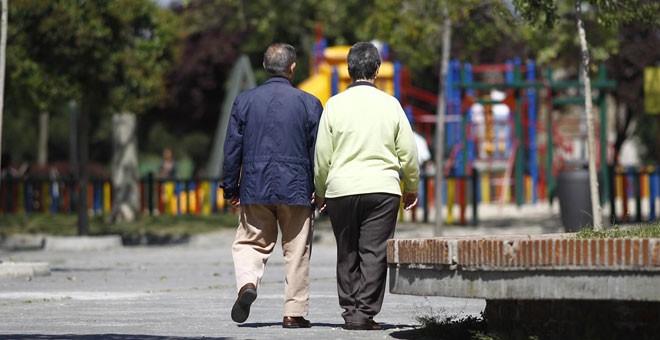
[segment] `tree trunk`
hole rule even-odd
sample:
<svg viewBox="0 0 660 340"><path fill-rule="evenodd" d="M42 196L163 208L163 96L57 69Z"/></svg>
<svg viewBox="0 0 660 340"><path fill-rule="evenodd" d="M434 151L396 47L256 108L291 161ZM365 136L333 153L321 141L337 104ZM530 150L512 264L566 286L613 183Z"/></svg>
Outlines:
<svg viewBox="0 0 660 340"><path fill-rule="evenodd" d="M443 198L442 191L444 179L444 135L446 107L446 80L449 64L449 57L451 46L451 20L447 6L443 10L443 29L442 56L439 80L439 88L436 112L435 161L436 161L435 178L436 223L434 231L434 236L441 236L443 229L443 218L442 214L443 202Z"/></svg>
<svg viewBox="0 0 660 340"><path fill-rule="evenodd" d="M5 74L6 54L7 28L8 4L8 0L2 0L1 3L2 7L1 10L0 27L1 31L0 36L0 151L2 148L1 142L2 138L2 125L3 119L4 97Z"/></svg>
<svg viewBox="0 0 660 340"><path fill-rule="evenodd" d="M37 159L37 164L41 166L45 166L48 161L48 153L49 117L49 112L41 112L39 119L39 131Z"/></svg>
<svg viewBox="0 0 660 340"><path fill-rule="evenodd" d="M591 87L589 73L589 54L587 44L585 31L581 15L581 4L579 0L576 4L576 10L577 24L580 42L582 59L583 65L582 69L584 81L584 91L587 131L589 183L592 203L593 226L594 230L598 231L603 229L602 218L602 211L600 202L596 164L596 158L594 124L595 118L592 109L592 102ZM602 163L607 160L601 160ZM605 122L600 123L605 124Z"/></svg>
<svg viewBox="0 0 660 340"><path fill-rule="evenodd" d="M113 194L113 205L112 220L116 222L127 221L133 221L136 217L139 211L139 197L138 184L139 178L137 144L137 121L134 114L125 113L123 114L115 114L113 118L113 149L112 172Z"/></svg>
<svg viewBox="0 0 660 340"><path fill-rule="evenodd" d="M632 118L635 113L628 104L624 104L624 109L625 113L624 118L624 122L620 123L619 119L616 120L616 138L613 147L614 154L612 159L612 163L615 167L619 162L619 158L621 149L628 136L628 130L632 121Z"/></svg>
<svg viewBox="0 0 660 340"><path fill-rule="evenodd" d="M79 236L84 236L89 234L89 223L87 197L89 176L88 172L89 154L89 140L88 136L89 132L89 119L91 106L91 102L90 98L83 96L79 113L78 130L78 134L79 166L78 174L79 176L78 187L78 232Z"/></svg>
<svg viewBox="0 0 660 340"><path fill-rule="evenodd" d="M75 100L70 100L69 105L70 116L69 125L69 159L70 175L70 179L77 181L79 177L78 172L79 168L78 155L78 106Z"/></svg>

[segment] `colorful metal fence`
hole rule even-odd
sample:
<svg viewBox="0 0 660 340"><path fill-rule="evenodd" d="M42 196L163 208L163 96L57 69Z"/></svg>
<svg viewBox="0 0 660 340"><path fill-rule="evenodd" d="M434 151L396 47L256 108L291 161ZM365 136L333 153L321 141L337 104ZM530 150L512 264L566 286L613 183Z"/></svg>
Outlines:
<svg viewBox="0 0 660 340"><path fill-rule="evenodd" d="M222 189L218 187L218 181L206 179L194 180L162 180L148 176L140 180L140 207L142 212L146 214L189 215L207 215L226 210ZM74 213L77 209L77 203L79 198L78 185L75 181L56 179L5 179L0 186L0 213ZM109 214L112 210L112 183L108 180L91 180L87 188L86 200L90 215L96 215Z"/></svg>
<svg viewBox="0 0 660 340"><path fill-rule="evenodd" d="M139 181L140 205L141 213L155 215L208 215L231 210L223 198L223 191L219 186L219 181L214 179L193 179L165 180L147 176ZM660 212L660 166L644 166L612 169L611 187L609 207L611 221L617 223L656 221ZM75 181L59 179L4 179L0 185L0 213L8 214L27 213L75 213L77 209L78 195L78 185ZM469 175L463 176L451 175L446 177L442 190L445 222L449 225L455 224L466 225L477 225L479 220L478 208L481 203L513 203L511 194L514 190L515 182L505 186L503 178L491 178L492 174L473 171ZM90 180L86 195L90 215L110 214L112 210L112 183L108 180ZM434 211L436 187L434 174L423 174L420 186L419 205L421 220L427 224L431 218L430 212ZM526 178L523 183L526 202L533 202L532 178ZM412 220L416 221L417 212L413 211Z"/></svg>
<svg viewBox="0 0 660 340"><path fill-rule="evenodd" d="M640 167L616 168L609 173L613 174L610 185L612 189L610 195L610 220L615 223L655 221L658 220L658 214L660 203L660 167L656 166L644 166Z"/></svg>

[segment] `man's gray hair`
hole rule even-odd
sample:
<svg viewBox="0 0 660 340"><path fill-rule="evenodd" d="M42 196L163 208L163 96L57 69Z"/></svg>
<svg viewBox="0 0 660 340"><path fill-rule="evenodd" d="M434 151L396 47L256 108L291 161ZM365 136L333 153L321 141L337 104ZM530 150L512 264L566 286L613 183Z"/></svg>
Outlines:
<svg viewBox="0 0 660 340"><path fill-rule="evenodd" d="M349 75L354 81L361 79L370 80L375 79L376 73L381 64L380 53L374 44L370 42L358 42L350 48L347 59Z"/></svg>
<svg viewBox="0 0 660 340"><path fill-rule="evenodd" d="M296 52L294 47L288 44L282 43L275 43L270 45L264 53L263 64L265 71L271 76L275 76L290 77L290 67L296 60Z"/></svg>

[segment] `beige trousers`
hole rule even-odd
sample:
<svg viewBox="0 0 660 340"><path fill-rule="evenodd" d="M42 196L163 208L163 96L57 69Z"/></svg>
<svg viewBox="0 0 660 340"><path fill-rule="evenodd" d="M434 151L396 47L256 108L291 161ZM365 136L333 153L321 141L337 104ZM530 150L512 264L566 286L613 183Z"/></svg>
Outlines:
<svg viewBox="0 0 660 340"><path fill-rule="evenodd" d="M309 261L311 253L311 244L313 232L313 217L310 207L302 206L272 205L245 205L240 207L239 224L232 250L238 291L246 283L253 283L258 287L264 273L266 263L270 256L277 241L278 233L278 224L282 234L281 242L285 263L285 289L284 316L306 316L309 308Z"/></svg>

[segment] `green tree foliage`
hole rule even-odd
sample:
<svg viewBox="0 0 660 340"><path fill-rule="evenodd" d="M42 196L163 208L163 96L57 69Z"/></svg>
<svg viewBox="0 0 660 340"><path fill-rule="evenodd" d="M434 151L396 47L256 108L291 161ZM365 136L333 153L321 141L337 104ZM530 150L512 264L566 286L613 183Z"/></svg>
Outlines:
<svg viewBox="0 0 660 340"><path fill-rule="evenodd" d="M33 121L38 113L62 111L61 106L72 98L88 98L91 114L110 112L127 112L141 113L162 99L165 94L163 77L173 63L174 55L171 45L176 37L172 30L176 22L170 12L159 8L150 0L71 1L12 0L10 8L7 69L8 73L7 100L9 109Z"/></svg>
<svg viewBox="0 0 660 340"><path fill-rule="evenodd" d="M633 124L632 119L636 119L634 132L644 146L642 156L644 161L656 164L660 163L660 116L644 114L644 68L649 67L657 67L660 62L660 28L653 26L648 27L640 22L634 22L620 27L618 36L621 41L619 51L609 59L607 64L608 74L617 80L617 87L614 94L618 102L625 103L623 113L617 121L617 136L614 147L617 152L614 159L618 159L618 151L631 130L629 126Z"/></svg>
<svg viewBox="0 0 660 340"><path fill-rule="evenodd" d="M82 1L56 1L20 0L11 2L15 5L12 23L24 34L24 45L30 58L56 76L65 78L81 97L94 97L95 111L106 109L116 112L128 111L141 114L146 107L160 100L163 94L163 75L171 65L172 55L169 47L174 38L170 27L172 20L167 11L161 11L153 2L146 0Z"/></svg>
<svg viewBox="0 0 660 340"><path fill-rule="evenodd" d="M621 147L629 134L631 122L643 112L643 75L644 67L652 65L660 61L657 27L660 23L660 3L652 0L631 0L623 1L592 0L583 1L583 5L588 35L590 57L596 61L607 61L609 76L617 81L617 87L614 93L617 102L625 106L623 118L617 119L616 130L617 137L614 145L616 162ZM578 55L577 52L567 53L568 48L553 49L551 41L555 41L560 45L575 46L576 35L569 32L574 32L573 13L571 8L576 2L560 2L549 0L513 0L522 17L538 29L546 36L536 34L539 39L531 39L530 43L537 43L540 54L550 60L559 60L561 55ZM639 123L637 130L648 151L647 155L660 160L656 152L658 143L657 132L648 128L657 124L643 124ZM648 121L648 116L640 119Z"/></svg>
<svg viewBox="0 0 660 340"><path fill-rule="evenodd" d="M554 8L556 12L538 17L523 13L522 17L531 21L519 26L520 30L529 49L535 52L535 58L539 64L564 68L568 70L571 76L576 75L580 52L580 46L578 37L576 33L574 3L568 2L558 2ZM607 60L612 53L616 51L619 42L616 35L616 27L599 24L598 11L588 10L582 14L585 28L588 33L590 56L593 65L597 65ZM554 18L548 23L549 18Z"/></svg>
<svg viewBox="0 0 660 340"><path fill-rule="evenodd" d="M250 58L258 83L265 81L267 77L261 67L264 49L273 42L287 42L296 47L298 54L297 66L294 81L295 85L309 76L309 62L316 33L318 28L331 44L353 44L356 40L354 29L373 6L373 1L331 1L297 0L282 2L263 0L246 1L232 0L190 0L174 6L172 10L180 21L180 33L182 38L179 45L180 58L174 69L168 76L168 95L164 105L153 108L141 122L141 144L147 146L148 153L160 153L163 147L177 147L158 139L150 138L152 128L163 129L172 138L181 138L188 133L199 132L211 137L216 127L220 108L225 92L225 83L233 64L240 54L246 54ZM198 134L191 142L196 149L179 150L178 154L192 157L196 163L204 163L209 152L210 138L205 141Z"/></svg>
<svg viewBox="0 0 660 340"><path fill-rule="evenodd" d="M16 0L11 2L10 17L12 34L9 44L20 46L9 68L13 79L21 78L20 72L38 71L36 80L19 84L26 88L25 93L46 93L44 105L49 105L51 98L68 99L60 97L61 93L38 89L43 86L61 86L63 92L78 98L81 103L80 117L78 129L80 193L86 193L88 180L89 134L93 113L141 113L164 96L164 75L172 64L173 56L170 46L175 36L171 28L175 22L169 12L161 9L151 0L62 0L56 1ZM86 234L88 225L86 200L79 200L79 234ZM16 101L25 102L31 99L29 95ZM20 93L21 88L17 87L12 93ZM27 89L30 84L37 89ZM39 108L38 102L32 106Z"/></svg>
<svg viewBox="0 0 660 340"><path fill-rule="evenodd" d="M442 12L446 5L450 10L453 34L451 57L472 62L486 62L501 61L511 56L505 53L496 56L497 51L510 51L514 53L520 50L520 36L514 29L513 17L501 1L490 0L450 1L433 1L413 0L409 1L391 0L377 1L362 25L358 26L358 34L362 39L375 38L389 43L399 59L415 71L427 69L434 66L439 62L442 39Z"/></svg>
<svg viewBox="0 0 660 340"><path fill-rule="evenodd" d="M647 24L658 21L658 12L660 6L657 2L632 0L628 1L607 1L599 0L583 1L578 0L574 2L578 36L580 43L582 74L584 82L585 109L587 122L589 161L589 174L594 230L602 230L602 212L600 207L597 180L596 176L594 130L594 119L592 110L591 91L589 71L590 67L589 62L590 58L582 12L595 12L599 22L607 26L629 23L635 19ZM548 0L514 0L517 9L525 19L533 25L538 24L537 20L542 17L543 24L547 30L551 30L557 21L562 19L557 13L558 7L554 1Z"/></svg>

